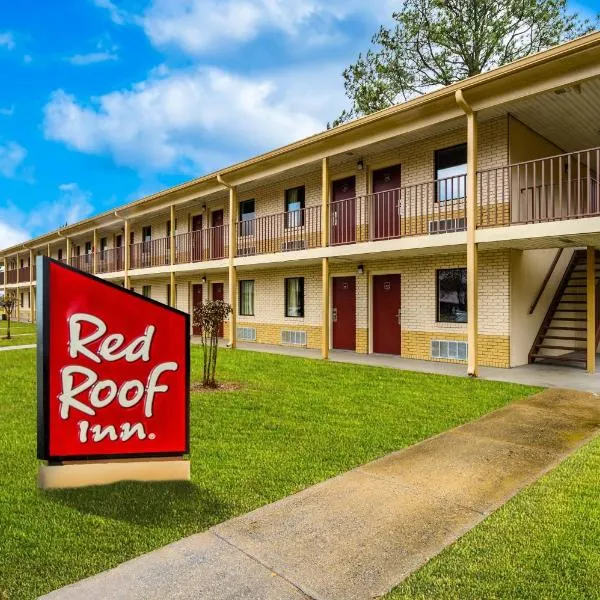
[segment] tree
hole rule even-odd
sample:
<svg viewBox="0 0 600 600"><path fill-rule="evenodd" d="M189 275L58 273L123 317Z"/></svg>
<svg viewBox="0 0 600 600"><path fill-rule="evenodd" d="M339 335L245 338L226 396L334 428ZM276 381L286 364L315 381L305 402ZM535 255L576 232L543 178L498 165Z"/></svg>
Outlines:
<svg viewBox="0 0 600 600"><path fill-rule="evenodd" d="M209 387L216 387L215 375L217 358L218 344L218 337L219 331L224 321L232 311L231 305L221 300L214 300L204 302L195 308L193 314L193 326L200 328L201 332L203 351L203 385Z"/></svg>
<svg viewBox="0 0 600 600"><path fill-rule="evenodd" d="M15 291L7 291L5 295L0 299L0 306L4 309L7 319L7 332L6 339L11 340L11 324L12 316L16 306L17 301L17 297Z"/></svg>
<svg viewBox="0 0 600 600"><path fill-rule="evenodd" d="M352 102L352 109L344 111L330 126L336 126L356 117L368 114L416 96L492 69L592 31L599 25L599 16L593 22L567 10L567 0L403 0L401 9L393 14L394 25L390 27L381 26L371 41L375 48L359 55L357 62L349 66L343 73L346 94Z"/></svg>

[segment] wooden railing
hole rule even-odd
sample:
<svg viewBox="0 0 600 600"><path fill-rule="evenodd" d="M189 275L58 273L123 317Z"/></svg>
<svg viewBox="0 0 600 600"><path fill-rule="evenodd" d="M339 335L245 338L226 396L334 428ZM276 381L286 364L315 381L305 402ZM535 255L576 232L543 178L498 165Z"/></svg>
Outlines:
<svg viewBox="0 0 600 600"><path fill-rule="evenodd" d="M477 227L486 227L555 221L595 216L600 216L598 177L600 170L600 147L510 165L503 167L481 171L477 175L478 197L478 208Z"/></svg>
<svg viewBox="0 0 600 600"><path fill-rule="evenodd" d="M93 254L85 254L78 256L74 256L69 259L69 264L74 267L80 270L90 273L93 271Z"/></svg>
<svg viewBox="0 0 600 600"><path fill-rule="evenodd" d="M118 247L98 252L96 257L97 265L97 273L100 274L122 271L124 268L124 251L123 247Z"/></svg>
<svg viewBox="0 0 600 600"><path fill-rule="evenodd" d="M29 282L30 280L30 268L28 265L27 267L23 267L18 269L18 281L21 282Z"/></svg>
<svg viewBox="0 0 600 600"><path fill-rule="evenodd" d="M229 250L229 229L227 225L213 227L181 234L175 235L175 264L181 264L207 261L227 258Z"/></svg>
<svg viewBox="0 0 600 600"><path fill-rule="evenodd" d="M16 269L11 269L13 270L8 270L6 273L6 282L9 284L13 284L17 282L17 276L18 270Z"/></svg>
<svg viewBox="0 0 600 600"><path fill-rule="evenodd" d="M0 271L0 285L3 285L5 280L5 275L4 271Z"/></svg>
<svg viewBox="0 0 600 600"><path fill-rule="evenodd" d="M338 245L398 238L419 235L447 233L466 229L465 210L465 190L466 176L462 175L448 178L334 202L330 203L330 245Z"/></svg>
<svg viewBox="0 0 600 600"><path fill-rule="evenodd" d="M130 258L130 263L129 265L131 269L146 268L165 266L170 264L170 238L166 237L137 243L129 246Z"/></svg>
<svg viewBox="0 0 600 600"><path fill-rule="evenodd" d="M237 223L236 229L237 241L237 257L248 256L257 254L276 253L307 249L321 246L321 206L314 206L295 211L278 213Z"/></svg>

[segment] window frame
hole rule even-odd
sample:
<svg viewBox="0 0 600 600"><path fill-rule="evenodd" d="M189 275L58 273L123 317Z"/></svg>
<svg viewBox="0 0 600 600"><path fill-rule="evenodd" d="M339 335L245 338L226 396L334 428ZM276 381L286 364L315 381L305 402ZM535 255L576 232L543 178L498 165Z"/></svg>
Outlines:
<svg viewBox="0 0 600 600"><path fill-rule="evenodd" d="M238 308L238 312L239 316L255 316L255 280L244 279L239 281L239 291ZM242 305L243 307L243 293L242 289L244 284L248 284L248 282L252 284L251 308L251 312L243 312Z"/></svg>
<svg viewBox="0 0 600 600"><path fill-rule="evenodd" d="M256 202L255 198L248 198L250 199L243 200L239 202L238 211L238 217L240 236L244 237L251 236L255 235L256 209ZM251 202L253 203L253 209L252 213L246 213L249 214L253 214L253 217L247 219L243 219L243 214L242 210L242 206Z"/></svg>
<svg viewBox="0 0 600 600"><path fill-rule="evenodd" d="M440 273L450 271L460 271L465 273L465 297L467 293L467 271L466 267L452 267L448 268L442 268L436 269L435 274L436 300L436 323L445 323L465 325L468 324L468 320L469 316L467 300L465 298L466 313L466 319L463 321L441 319L440 302Z"/></svg>
<svg viewBox="0 0 600 600"><path fill-rule="evenodd" d="M284 316L287 318L305 318L305 277L289 277L284 279ZM288 282L294 280L300 280L301 295L300 314L296 315L290 315L288 308L289 308L288 303L289 297L288 286Z"/></svg>
<svg viewBox="0 0 600 600"><path fill-rule="evenodd" d="M284 221L284 229L290 229L304 226L305 222L306 192L305 185L285 189L284 194L284 210L285 214ZM297 190L299 194L302 190L300 204L300 209L289 211L289 199L288 194ZM290 223L293 221L298 220L298 217L291 217L297 213L300 213L299 223Z"/></svg>
<svg viewBox="0 0 600 600"><path fill-rule="evenodd" d="M467 154L467 142L462 142L464 143L455 144L451 146L440 148L434 151L434 200L436 203L441 202L445 202L458 200L462 200L466 197L466 178ZM448 178L438 179L439 163L439 157L441 153L458 149L463 147L465 151L465 162L454 166L460 166L465 165L465 173L453 177L465 177L464 190L465 194L461 195L455 196L452 189L452 192L448 198L440 199L440 195L439 182Z"/></svg>
<svg viewBox="0 0 600 600"><path fill-rule="evenodd" d="M142 291L141 295L147 298L152 298L151 293L152 286L150 285L143 285L142 287ZM148 294L146 294L146 289L148 292Z"/></svg>

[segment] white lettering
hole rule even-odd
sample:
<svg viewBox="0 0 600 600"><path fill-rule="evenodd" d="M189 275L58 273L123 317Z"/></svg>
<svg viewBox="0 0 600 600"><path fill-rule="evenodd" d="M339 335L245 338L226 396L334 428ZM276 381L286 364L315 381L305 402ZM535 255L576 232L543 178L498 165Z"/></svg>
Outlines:
<svg viewBox="0 0 600 600"><path fill-rule="evenodd" d="M68 419L69 415L69 409L72 407L88 415L92 416L96 414L92 408L75 399L75 396L85 391L95 384L98 378L95 372L85 367L72 365L64 367L61 373L62 383L62 392L58 398L61 403L60 415L62 419ZM74 387L74 376L78 374L87 377L80 385Z"/></svg>
<svg viewBox="0 0 600 600"><path fill-rule="evenodd" d="M148 362L150 359L150 348L155 330L154 326L151 325L146 328L144 335L133 341L131 345L127 348L125 356L126 361L133 362L141 358L143 362Z"/></svg>
<svg viewBox="0 0 600 600"><path fill-rule="evenodd" d="M161 374L166 371L176 371L179 365L175 362L165 362L155 367L150 373L146 389L146 396L144 408L144 413L146 417L153 417L153 408L154 396L156 393L165 392L169 389L167 385L156 385Z"/></svg>
<svg viewBox="0 0 600 600"><path fill-rule="evenodd" d="M76 358L80 353L97 363L101 362L99 357L86 348L86 345L98 340L105 334L107 329L105 323L100 319L92 315L81 313L75 313L69 319L69 350L71 358ZM96 330L85 338L81 339L81 326L80 322L86 322L95 326Z"/></svg>
<svg viewBox="0 0 600 600"><path fill-rule="evenodd" d="M126 350L118 353L114 353L117 349L121 347L124 342L124 336L121 334L111 334L104 339L99 348L98 353L101 357L110 362L118 360L124 357Z"/></svg>
<svg viewBox="0 0 600 600"><path fill-rule="evenodd" d="M101 425L94 425L91 429L93 436L93 442L101 442L104 438L108 437L112 441L116 441L118 438L115 427L113 425L109 425L103 428Z"/></svg>
<svg viewBox="0 0 600 600"><path fill-rule="evenodd" d="M83 420L78 423L79 427L79 440L82 444L87 442L87 433L89 426L89 422L85 420Z"/></svg>
<svg viewBox="0 0 600 600"><path fill-rule="evenodd" d="M142 423L137 423L132 425L128 422L121 424L121 430L120 439L123 441L127 441L136 434L141 441L147 437Z"/></svg>
<svg viewBox="0 0 600 600"><path fill-rule="evenodd" d="M103 380L94 385L89 395L91 405L97 408L102 408L109 405L113 400L117 393L117 386L115 382L110 380ZM100 398L101 391L108 390L104 398Z"/></svg>
<svg viewBox="0 0 600 600"><path fill-rule="evenodd" d="M119 403L122 407L127 408L132 407L139 402L144 393L144 387L141 381L137 380L131 380L123 384L119 391ZM133 397L129 398L128 393L135 389Z"/></svg>

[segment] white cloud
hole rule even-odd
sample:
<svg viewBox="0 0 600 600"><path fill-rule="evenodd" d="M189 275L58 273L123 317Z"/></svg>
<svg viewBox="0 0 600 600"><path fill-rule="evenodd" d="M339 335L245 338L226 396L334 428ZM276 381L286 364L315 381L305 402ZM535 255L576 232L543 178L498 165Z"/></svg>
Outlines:
<svg viewBox="0 0 600 600"><path fill-rule="evenodd" d="M0 47L4 47L10 50L14 49L16 45L15 41L14 36L11 32L2 32L0 35Z"/></svg>
<svg viewBox="0 0 600 600"><path fill-rule="evenodd" d="M309 135L323 129L327 119L336 114L343 104L341 82L337 93L331 92L331 81L334 76L339 79L340 66L321 65L294 72L276 73L255 78L233 74L220 69L200 67L188 70L155 70L147 81L134 85L131 89L112 92L84 104L62 90L55 91L45 109L44 131L48 139L65 142L70 147L86 153L111 155L118 164L149 172L155 170L193 172L225 166L230 155L243 156L272 148Z"/></svg>
<svg viewBox="0 0 600 600"><path fill-rule="evenodd" d="M109 52L94 52L86 54L77 54L72 56L67 59L67 61L74 65L78 66L82 66L109 61L114 61L118 59L118 56L116 54Z"/></svg>
<svg viewBox="0 0 600 600"><path fill-rule="evenodd" d="M17 226L10 225L9 223L3 222L0 217L0 250L4 249L25 241L31 237L27 231Z"/></svg>
<svg viewBox="0 0 600 600"><path fill-rule="evenodd" d="M0 176L8 178L14 178L19 174L28 152L16 142L8 142L3 145L0 145Z"/></svg>
<svg viewBox="0 0 600 600"><path fill-rule="evenodd" d="M119 8L110 0L91 0L97 7L102 8L107 10L112 21L116 24L121 25L125 23L127 17L125 12Z"/></svg>

